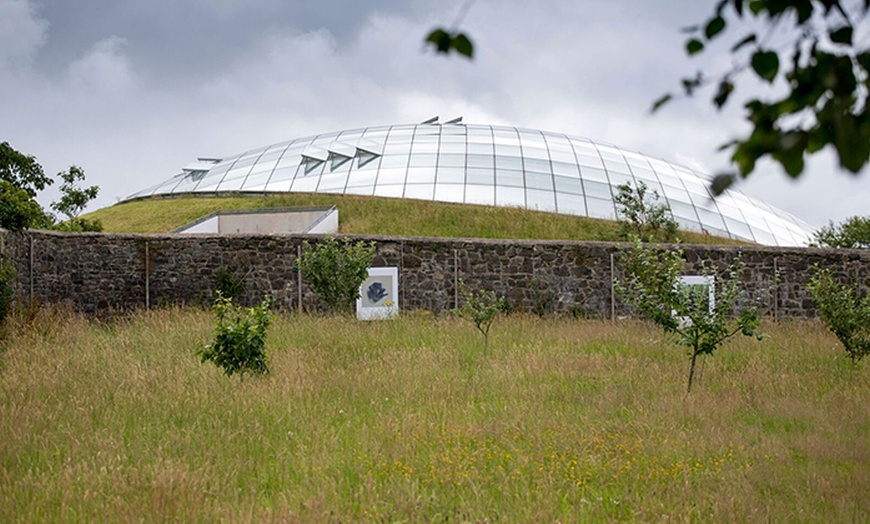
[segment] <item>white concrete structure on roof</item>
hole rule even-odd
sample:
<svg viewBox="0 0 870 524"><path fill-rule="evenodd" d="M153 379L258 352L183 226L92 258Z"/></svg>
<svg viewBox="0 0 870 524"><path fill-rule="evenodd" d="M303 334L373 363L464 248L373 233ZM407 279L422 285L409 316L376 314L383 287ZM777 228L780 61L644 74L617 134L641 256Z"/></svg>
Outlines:
<svg viewBox="0 0 870 524"><path fill-rule="evenodd" d="M325 133L271 145L221 159L202 158L166 182L131 195L126 200L168 195L189 194L296 192L350 194L512 207L613 220L617 217L614 197L620 184L643 182L660 196L682 228L766 245L801 246L810 242L813 227L792 215L732 189L714 199L709 191L710 176L670 162L579 137L545 131L504 126L462 124L461 118L439 124L436 118L421 124L388 125Z"/></svg>

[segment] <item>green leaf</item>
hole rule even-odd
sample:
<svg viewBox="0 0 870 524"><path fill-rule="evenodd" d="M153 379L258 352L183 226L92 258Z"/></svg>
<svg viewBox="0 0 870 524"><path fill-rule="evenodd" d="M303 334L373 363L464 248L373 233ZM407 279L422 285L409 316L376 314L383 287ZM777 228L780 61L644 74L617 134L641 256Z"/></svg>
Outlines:
<svg viewBox="0 0 870 524"><path fill-rule="evenodd" d="M672 99L672 94L668 93L656 100L652 105L651 112L654 113L664 105Z"/></svg>
<svg viewBox="0 0 870 524"><path fill-rule="evenodd" d="M725 191L733 185L736 179L736 175L729 173L716 175L710 185L710 190L714 196L719 196Z"/></svg>
<svg viewBox="0 0 870 524"><path fill-rule="evenodd" d="M852 44L853 29L849 26L844 26L838 29L837 29L830 33L830 38L832 42L840 44L848 45Z"/></svg>
<svg viewBox="0 0 870 524"><path fill-rule="evenodd" d="M452 44L453 49L458 53L470 59L473 57L473 45L471 41L465 34L460 33L453 37Z"/></svg>
<svg viewBox="0 0 870 524"><path fill-rule="evenodd" d="M728 98L734 89L734 84L727 79L725 79L720 82L718 90L713 100L718 110L726 103Z"/></svg>
<svg viewBox="0 0 870 524"><path fill-rule="evenodd" d="M724 17L718 16L709 21L705 28L705 35L708 40L713 38L722 31L726 27L726 23Z"/></svg>
<svg viewBox="0 0 870 524"><path fill-rule="evenodd" d="M692 39L687 42L686 47L687 54L692 55L696 54L704 49L704 43L697 39Z"/></svg>
<svg viewBox="0 0 870 524"><path fill-rule="evenodd" d="M731 52L733 53L737 51L746 45L752 43L756 41L757 37L755 33L751 33L739 41L731 48Z"/></svg>
<svg viewBox="0 0 870 524"><path fill-rule="evenodd" d="M777 53L772 51L763 51L759 50L753 54L751 61L751 65L753 69L759 77L771 83L772 83L778 73L779 65L779 59Z"/></svg>
<svg viewBox="0 0 870 524"><path fill-rule="evenodd" d="M448 33L442 29L436 28L426 38L425 42L435 47L437 52L442 53L448 53L451 47L452 39Z"/></svg>

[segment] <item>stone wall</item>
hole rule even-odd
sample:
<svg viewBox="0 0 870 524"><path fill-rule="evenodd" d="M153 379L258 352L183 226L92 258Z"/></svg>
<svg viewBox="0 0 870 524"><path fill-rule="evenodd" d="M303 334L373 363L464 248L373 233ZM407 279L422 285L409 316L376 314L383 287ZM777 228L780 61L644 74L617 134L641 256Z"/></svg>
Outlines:
<svg viewBox="0 0 870 524"><path fill-rule="evenodd" d="M209 304L221 274L242 279L245 291L241 302L251 304L270 294L279 308L315 310L322 306L294 269L303 241L318 242L319 235L151 235L73 234L38 231L5 235L4 249L17 267L17 289L21 298L42 303L61 303L91 314L172 304ZM626 308L613 293L612 280L620 276L618 253L628 245L619 243L543 241L517 241L391 237L353 237L377 242L376 266L398 266L402 309L424 309L440 313L456 306L460 280L472 289L493 289L506 296L512 310L603 317L626 314ZM741 255L747 266L744 282L745 300L758 301L773 317L814 317L816 313L806 288L814 263L832 269L841 281L859 281L865 290L870 286L870 251L720 246L683 246L687 259L687 274L704 262L723 270L735 256ZM781 282L774 286L777 272Z"/></svg>

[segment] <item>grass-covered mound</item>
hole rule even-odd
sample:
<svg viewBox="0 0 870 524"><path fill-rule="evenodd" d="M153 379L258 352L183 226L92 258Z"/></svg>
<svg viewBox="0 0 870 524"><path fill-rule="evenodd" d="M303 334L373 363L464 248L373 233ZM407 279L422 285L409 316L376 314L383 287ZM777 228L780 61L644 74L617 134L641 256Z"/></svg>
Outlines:
<svg viewBox="0 0 870 524"><path fill-rule="evenodd" d="M41 313L22 333L6 340L0 362L0 521L356 522L493 521L505 522L700 521L739 522L780 521L850 522L870 516L870 373L863 367L854 372L833 336L816 323L783 323L766 326L771 336L763 341L736 340L705 361L692 395L685 397L687 358L683 349L661 339L661 333L642 324L510 316L498 319L491 335L489 357L482 356L482 336L461 319L406 315L396 321L364 323L338 318L278 315L267 340L271 375L230 379L194 353L214 335L209 314L194 310L159 310L109 322L89 321L72 315Z"/></svg>
<svg viewBox="0 0 870 524"><path fill-rule="evenodd" d="M287 194L267 197L245 196L202 197L151 199L121 203L89 213L84 218L101 220L106 232L149 233L163 233L173 230L212 212L222 210L317 206L337 206L339 212L340 232L347 234L472 238L560 240L589 240L610 241L617 240L617 224L611 221L561 215L524 209L347 195L301 194ZM695 233L681 232L680 236L686 243L720 244L736 244L736 241Z"/></svg>

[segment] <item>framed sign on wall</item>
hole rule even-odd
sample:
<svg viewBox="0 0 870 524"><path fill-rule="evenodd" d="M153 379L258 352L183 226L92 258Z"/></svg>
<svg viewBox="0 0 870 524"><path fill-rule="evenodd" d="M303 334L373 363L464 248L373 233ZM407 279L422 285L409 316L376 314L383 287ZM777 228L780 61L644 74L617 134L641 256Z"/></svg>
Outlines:
<svg viewBox="0 0 870 524"><path fill-rule="evenodd" d="M398 267L380 267L378 268L369 268L367 277L360 286L358 299L356 303L357 317L362 320L376 320L393 318L398 315L399 307L398 272Z"/></svg>

